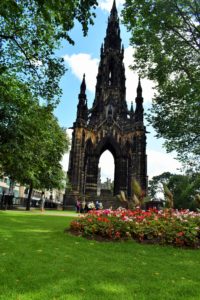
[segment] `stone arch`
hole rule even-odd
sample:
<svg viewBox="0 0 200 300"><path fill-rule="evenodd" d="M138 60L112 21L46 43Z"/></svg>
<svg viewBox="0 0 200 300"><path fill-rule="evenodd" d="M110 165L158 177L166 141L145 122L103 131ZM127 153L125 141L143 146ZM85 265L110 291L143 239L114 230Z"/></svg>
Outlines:
<svg viewBox="0 0 200 300"><path fill-rule="evenodd" d="M120 189L120 187L119 183L121 179L120 170L120 158L122 154L120 144L111 136L106 136L99 142L95 149L95 155L97 163L97 165L99 164L99 160L103 152L104 152L107 150L109 150L113 156L114 160L114 195L118 194Z"/></svg>
<svg viewBox="0 0 200 300"><path fill-rule="evenodd" d="M99 174L98 178L97 187L98 195L103 196L113 196L113 186L114 180L115 164L115 160L113 155L110 150L106 149L101 154L98 161L98 168ZM104 186L100 185L104 182ZM109 162L109 169L108 166L108 160ZM105 183L106 181L106 185Z"/></svg>
<svg viewBox="0 0 200 300"><path fill-rule="evenodd" d="M87 99L85 91L85 76L80 88L80 93L78 97L77 116L73 126L72 147L70 153L70 161L68 173L72 188L73 193L79 193L92 198L97 192L98 163L101 155L105 150L109 150L113 155L115 163L115 172L114 176L115 186L115 195L122 189L127 195L131 195L130 181L132 177L136 177L145 191L147 188L147 172L146 141L146 129L143 122L143 100L140 79L138 83L135 111L128 109L126 99L125 71L123 61L124 50L121 46L121 39L119 33L119 20L116 12L114 8L111 12L110 18L115 22L108 22L108 26L104 43L101 49L101 55L97 77L95 97L93 104L91 108L87 108ZM77 134L82 131L85 132L85 137ZM135 118L127 118L132 114ZM80 117L85 114L85 118Z"/></svg>
<svg viewBox="0 0 200 300"><path fill-rule="evenodd" d="M104 137L98 144L95 149L95 155L99 157L100 157L102 153L106 150L109 150L112 154L115 159L121 155L121 148L119 144L113 137L109 136L110 137L106 136L108 137Z"/></svg>

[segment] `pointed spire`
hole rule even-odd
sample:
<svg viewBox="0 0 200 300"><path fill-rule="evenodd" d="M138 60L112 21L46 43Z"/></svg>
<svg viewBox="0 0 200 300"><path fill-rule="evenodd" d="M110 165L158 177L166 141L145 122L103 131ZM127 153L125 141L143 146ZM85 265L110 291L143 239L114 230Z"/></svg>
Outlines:
<svg viewBox="0 0 200 300"><path fill-rule="evenodd" d="M113 16L117 15L116 1L114 0L113 3L111 11L111 15Z"/></svg>
<svg viewBox="0 0 200 300"><path fill-rule="evenodd" d="M131 105L130 112L133 113L134 112L133 107L133 101L131 101Z"/></svg>
<svg viewBox="0 0 200 300"><path fill-rule="evenodd" d="M139 78L137 90L137 98L142 98L142 90L140 76L139 77Z"/></svg>
<svg viewBox="0 0 200 300"><path fill-rule="evenodd" d="M131 101L131 107L129 113L131 120L134 118L134 114L133 101Z"/></svg>
<svg viewBox="0 0 200 300"><path fill-rule="evenodd" d="M85 74L83 74L83 77L82 82L80 87L79 100L77 107L77 118L76 122L80 122L80 120L87 120L88 111L87 104L86 91Z"/></svg>
<svg viewBox="0 0 200 300"><path fill-rule="evenodd" d="M143 105L142 89L141 85L140 76L139 78L137 90L137 96L135 100L136 103L135 118L136 121L140 121L143 122L143 110L144 112Z"/></svg>
<svg viewBox="0 0 200 300"><path fill-rule="evenodd" d="M80 94L84 95L86 90L85 76L85 74L83 74L83 78L80 89Z"/></svg>
<svg viewBox="0 0 200 300"><path fill-rule="evenodd" d="M117 9L115 0L113 2L112 10L111 8L109 19L108 17L108 24L106 34L106 36L104 40L104 49L110 48L115 49L121 50L121 41L120 34L119 21Z"/></svg>

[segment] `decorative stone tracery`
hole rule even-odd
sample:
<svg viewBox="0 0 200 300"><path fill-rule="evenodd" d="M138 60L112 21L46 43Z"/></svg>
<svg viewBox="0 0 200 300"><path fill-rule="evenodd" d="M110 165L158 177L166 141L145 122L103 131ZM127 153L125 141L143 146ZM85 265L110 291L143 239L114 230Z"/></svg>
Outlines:
<svg viewBox="0 0 200 300"><path fill-rule="evenodd" d="M130 110L127 107L126 99L125 76L125 70L123 62L124 52L123 44L121 45L119 22L116 6L114 1L108 21L106 36L103 44L101 48L101 57L98 71L95 98L91 110L87 105L85 76L84 74L80 89L79 100L77 107L77 115L76 120L73 125L72 146L70 153L70 157L68 173L69 179L74 193L82 195L97 195L98 165L101 154L108 149L113 155L115 164L114 185L114 195L116 195L122 190L130 197L132 193L131 186L131 182L133 178L137 179L145 192L147 188L147 168L146 145L146 130L143 121L143 101L141 84L139 79L136 98L136 109L134 111L132 102Z"/></svg>

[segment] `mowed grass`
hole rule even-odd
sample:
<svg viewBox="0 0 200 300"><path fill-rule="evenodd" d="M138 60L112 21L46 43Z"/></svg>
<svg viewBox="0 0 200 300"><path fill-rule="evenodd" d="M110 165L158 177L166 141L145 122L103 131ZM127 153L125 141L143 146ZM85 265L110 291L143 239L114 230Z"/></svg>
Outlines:
<svg viewBox="0 0 200 300"><path fill-rule="evenodd" d="M200 250L194 250L180 249L155 245L142 245L132 241L124 242L99 242L74 236L69 233L64 233L64 229L68 226L73 217L61 216L37 215L33 213L0 212L0 300L22 300L37 299L43 300L64 299L68 300L83 299L115 299L120 300L139 299L175 299L200 299Z"/></svg>

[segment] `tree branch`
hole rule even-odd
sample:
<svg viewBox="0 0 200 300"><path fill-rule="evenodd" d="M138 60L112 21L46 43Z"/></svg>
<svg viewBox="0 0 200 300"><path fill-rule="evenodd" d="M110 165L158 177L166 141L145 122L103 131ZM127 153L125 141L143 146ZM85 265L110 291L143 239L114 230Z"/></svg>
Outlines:
<svg viewBox="0 0 200 300"><path fill-rule="evenodd" d="M178 11L183 21L187 26L187 30L185 31L189 31L191 34L193 38L193 40L197 47L200 48L200 46L197 40L195 35L194 34L194 30L198 31L199 32L198 28L195 25L188 21L182 10L180 9L177 3L178 2L174 3L175 7Z"/></svg>

